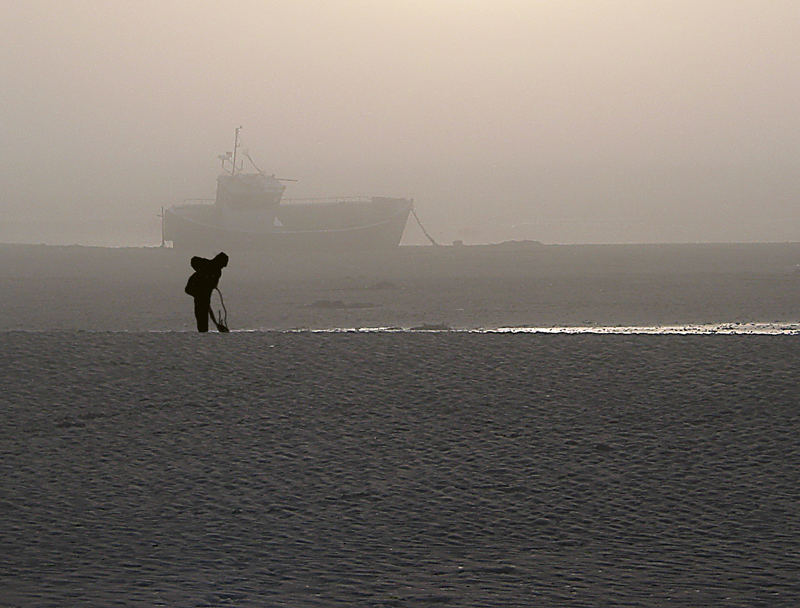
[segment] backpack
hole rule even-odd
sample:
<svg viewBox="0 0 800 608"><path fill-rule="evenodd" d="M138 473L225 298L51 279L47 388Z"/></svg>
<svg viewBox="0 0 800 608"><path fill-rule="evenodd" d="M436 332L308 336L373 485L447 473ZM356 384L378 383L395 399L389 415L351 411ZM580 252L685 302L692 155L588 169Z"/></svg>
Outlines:
<svg viewBox="0 0 800 608"><path fill-rule="evenodd" d="M202 289L202 280L199 273L195 272L190 276L184 289L185 293L193 297L199 296Z"/></svg>

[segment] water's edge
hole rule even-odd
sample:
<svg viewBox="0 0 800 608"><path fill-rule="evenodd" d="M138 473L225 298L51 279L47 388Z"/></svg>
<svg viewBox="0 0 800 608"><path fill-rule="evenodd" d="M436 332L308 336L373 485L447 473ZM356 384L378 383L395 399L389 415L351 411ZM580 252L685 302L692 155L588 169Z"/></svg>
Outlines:
<svg viewBox="0 0 800 608"><path fill-rule="evenodd" d="M459 333L482 334L572 334L633 335L800 335L800 322L746 323L728 323L637 326L598 325L576 326L505 326L489 328L455 328L437 325L427 325L411 327L345 327L280 329L258 328L232 329L230 333L294 334L298 333L319 334L346 333ZM102 334L116 333L129 334L172 334L197 333L192 329L175 330L169 329L129 330L74 330L41 328L43 329L14 329L0 330L0 334L83 333Z"/></svg>

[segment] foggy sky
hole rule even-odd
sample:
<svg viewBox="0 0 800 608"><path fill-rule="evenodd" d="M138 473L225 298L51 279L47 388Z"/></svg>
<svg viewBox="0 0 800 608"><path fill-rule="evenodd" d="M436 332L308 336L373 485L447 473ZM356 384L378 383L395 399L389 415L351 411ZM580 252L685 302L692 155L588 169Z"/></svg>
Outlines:
<svg viewBox="0 0 800 608"><path fill-rule="evenodd" d="M444 241L460 238L472 243L525 237L550 242L800 241L800 4L795 0L533 1L490 0L236 1L3 1L0 23L0 179L0 240L51 240L129 244L158 244L158 207L189 197L213 196L218 154L231 149L233 128L243 125L243 144L267 172L298 179L286 196L369 194L413 197L430 233ZM410 227L405 242L424 241Z"/></svg>

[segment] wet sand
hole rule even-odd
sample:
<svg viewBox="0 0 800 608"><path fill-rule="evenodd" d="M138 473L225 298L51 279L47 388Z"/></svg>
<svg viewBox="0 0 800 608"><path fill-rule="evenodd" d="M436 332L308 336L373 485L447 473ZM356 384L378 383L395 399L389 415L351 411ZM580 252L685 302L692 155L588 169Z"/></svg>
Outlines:
<svg viewBox="0 0 800 608"><path fill-rule="evenodd" d="M797 336L630 336L442 333L420 334L151 333L1 332L3 358L2 429L3 524L0 586L4 606L601 606L794 606L800 599L800 510L800 448L797 364L800 354Z"/></svg>

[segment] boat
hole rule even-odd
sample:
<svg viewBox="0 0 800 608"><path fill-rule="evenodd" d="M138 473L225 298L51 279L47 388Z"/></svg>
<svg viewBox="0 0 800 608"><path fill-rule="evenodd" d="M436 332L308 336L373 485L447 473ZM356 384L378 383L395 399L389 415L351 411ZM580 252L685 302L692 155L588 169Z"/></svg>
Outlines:
<svg viewBox="0 0 800 608"><path fill-rule="evenodd" d="M198 250L260 250L285 251L348 251L386 249L398 246L413 206L413 199L380 196L366 197L334 197L326 199L283 199L287 180L268 175L258 167L247 152L242 153L256 171L247 173L243 171L243 161L239 152L240 126L235 131L233 151L220 156L223 172L217 177L216 199L193 199L162 209L162 246L170 242L174 248Z"/></svg>

